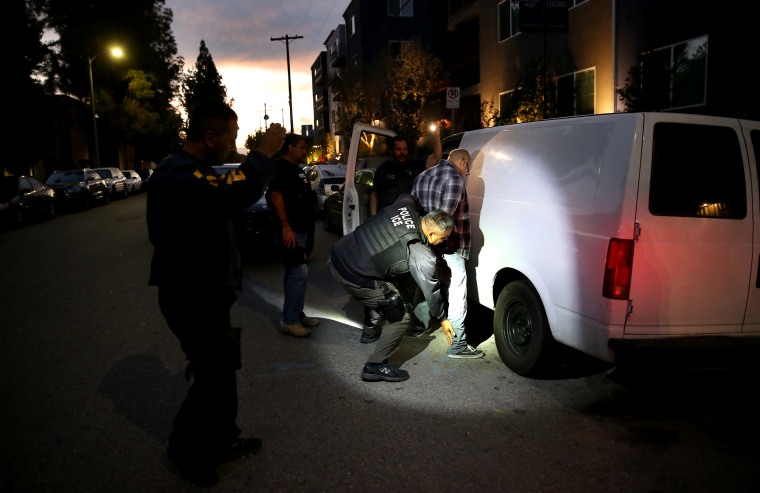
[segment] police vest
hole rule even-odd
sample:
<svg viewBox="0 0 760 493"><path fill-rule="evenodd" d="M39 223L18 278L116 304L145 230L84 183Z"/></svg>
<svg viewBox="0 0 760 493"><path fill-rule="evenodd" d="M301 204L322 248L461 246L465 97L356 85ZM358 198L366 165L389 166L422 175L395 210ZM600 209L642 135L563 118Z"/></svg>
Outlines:
<svg viewBox="0 0 760 493"><path fill-rule="evenodd" d="M422 238L421 220L419 211L415 208L414 201L400 201L379 211L373 219L365 224L357 238L358 245L365 251L378 272L384 277L393 277L409 271L408 262L408 244L415 242L420 242Z"/></svg>

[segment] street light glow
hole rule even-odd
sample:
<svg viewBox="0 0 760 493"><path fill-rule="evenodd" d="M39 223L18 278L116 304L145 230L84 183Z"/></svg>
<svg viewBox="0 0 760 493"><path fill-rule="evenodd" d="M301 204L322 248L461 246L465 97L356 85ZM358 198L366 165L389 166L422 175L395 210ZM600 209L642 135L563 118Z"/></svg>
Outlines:
<svg viewBox="0 0 760 493"><path fill-rule="evenodd" d="M95 95L93 78L92 65L93 61L100 55L110 52L113 57L117 58L121 58L124 54L121 48L117 47L114 47L109 50L99 53L93 56L88 57L90 89L91 93L91 104L94 136L95 158L95 167L100 167L98 134L97 129L97 116L95 102Z"/></svg>

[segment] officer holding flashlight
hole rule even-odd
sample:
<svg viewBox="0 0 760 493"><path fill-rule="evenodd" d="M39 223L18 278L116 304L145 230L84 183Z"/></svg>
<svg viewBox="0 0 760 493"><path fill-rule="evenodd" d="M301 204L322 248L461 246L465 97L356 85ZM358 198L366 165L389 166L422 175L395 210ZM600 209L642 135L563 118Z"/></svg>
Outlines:
<svg viewBox="0 0 760 493"><path fill-rule="evenodd" d="M454 220L447 212L434 210L423 216L418 203L412 195L404 194L390 206L383 209L353 231L336 242L332 249L328 264L334 279L353 297L364 304L365 314L362 338L371 337L377 340L377 346L363 368L361 378L367 381L387 381L394 382L406 380L409 376L407 371L388 365L388 359L399 346L407 328L405 323L400 323L405 311L403 298L391 281L407 273L414 279L426 301L431 318L439 320L449 343L454 330L446 318L446 308L436 271L436 255L431 251L431 247L443 243L453 231Z"/></svg>

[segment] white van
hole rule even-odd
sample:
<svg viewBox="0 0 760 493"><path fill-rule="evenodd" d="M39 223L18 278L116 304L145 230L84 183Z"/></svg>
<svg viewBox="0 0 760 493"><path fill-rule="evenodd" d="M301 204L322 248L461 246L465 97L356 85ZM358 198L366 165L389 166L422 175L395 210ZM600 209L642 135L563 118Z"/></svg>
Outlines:
<svg viewBox="0 0 760 493"><path fill-rule="evenodd" d="M637 347L699 346L749 343L749 338L760 339L760 195L756 153L760 146L760 122L695 115L664 113L621 113L549 120L477 130L454 135L444 141L444 154L456 147L467 148L473 159L467 189L471 216L473 245L468 265L469 298L494 310L494 336L500 356L510 369L525 376L536 372L549 361L554 340L613 364L618 352ZM351 230L359 223L344 210L344 231ZM353 177L351 151L356 143L352 140L347 173Z"/></svg>

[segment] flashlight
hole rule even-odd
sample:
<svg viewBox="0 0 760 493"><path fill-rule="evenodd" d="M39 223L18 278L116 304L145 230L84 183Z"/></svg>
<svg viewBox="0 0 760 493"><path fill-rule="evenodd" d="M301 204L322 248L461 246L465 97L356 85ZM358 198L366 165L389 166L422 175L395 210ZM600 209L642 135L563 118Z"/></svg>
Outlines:
<svg viewBox="0 0 760 493"><path fill-rule="evenodd" d="M435 132L437 129L437 125L435 124L431 124L429 127L429 128L431 132Z"/></svg>

